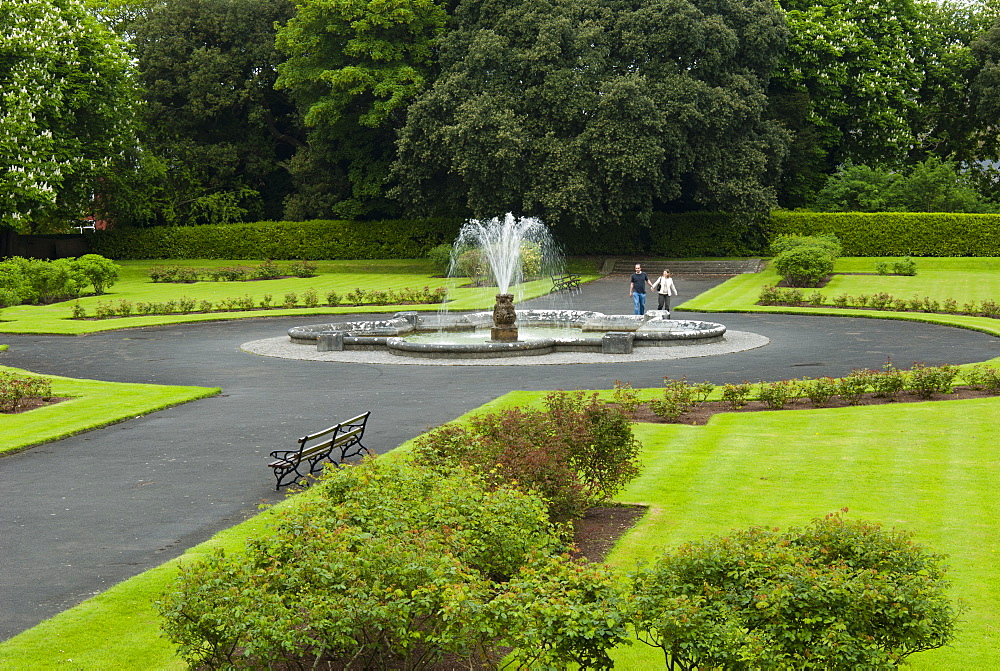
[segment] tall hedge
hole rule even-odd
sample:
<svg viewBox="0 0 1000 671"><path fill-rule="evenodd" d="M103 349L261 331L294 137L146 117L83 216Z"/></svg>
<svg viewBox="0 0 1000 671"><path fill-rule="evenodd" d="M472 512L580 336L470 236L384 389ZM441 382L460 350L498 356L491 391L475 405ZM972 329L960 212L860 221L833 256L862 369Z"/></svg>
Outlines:
<svg viewBox="0 0 1000 671"><path fill-rule="evenodd" d="M651 244L649 250L653 254L677 258L704 257L732 257L751 256L764 254L769 243L763 222L736 215L722 213L693 212L677 214L654 213L651 218L650 229Z"/></svg>
<svg viewBox="0 0 1000 671"><path fill-rule="evenodd" d="M948 213L832 213L786 212L773 212L770 234L772 239L782 234L817 235L832 233L841 241L844 256L954 256L989 257L1000 256L1000 215Z"/></svg>
<svg viewBox="0 0 1000 671"><path fill-rule="evenodd" d="M238 224L114 229L89 235L90 251L113 259L169 259L192 258L217 259L364 259L419 258L436 245L454 240L461 224L461 220L441 218L421 220L400 220L365 222L318 220L299 222L276 222L270 221Z"/></svg>

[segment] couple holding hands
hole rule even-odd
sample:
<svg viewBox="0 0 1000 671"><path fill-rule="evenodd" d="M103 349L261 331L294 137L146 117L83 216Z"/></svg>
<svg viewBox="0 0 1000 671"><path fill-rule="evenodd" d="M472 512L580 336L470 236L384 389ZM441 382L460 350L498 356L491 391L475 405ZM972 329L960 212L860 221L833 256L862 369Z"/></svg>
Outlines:
<svg viewBox="0 0 1000 671"><path fill-rule="evenodd" d="M669 317L670 305L670 296L678 293L674 284L670 271L665 269L660 277L653 283L642 269L640 264L635 264L635 272L631 275L630 286L630 295L633 301L635 315L641 315L645 313L645 302L647 285L658 293L658 310L666 310Z"/></svg>

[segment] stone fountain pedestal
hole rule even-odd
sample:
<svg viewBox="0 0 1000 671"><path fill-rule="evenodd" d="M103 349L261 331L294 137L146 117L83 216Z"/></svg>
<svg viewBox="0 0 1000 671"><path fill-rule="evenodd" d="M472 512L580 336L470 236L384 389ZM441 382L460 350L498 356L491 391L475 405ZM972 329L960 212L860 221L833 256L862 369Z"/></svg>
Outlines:
<svg viewBox="0 0 1000 671"><path fill-rule="evenodd" d="M516 342L518 338L518 328L514 326L516 319L516 312L514 308L512 294L497 294L493 314L494 325L491 329L491 341L496 342Z"/></svg>

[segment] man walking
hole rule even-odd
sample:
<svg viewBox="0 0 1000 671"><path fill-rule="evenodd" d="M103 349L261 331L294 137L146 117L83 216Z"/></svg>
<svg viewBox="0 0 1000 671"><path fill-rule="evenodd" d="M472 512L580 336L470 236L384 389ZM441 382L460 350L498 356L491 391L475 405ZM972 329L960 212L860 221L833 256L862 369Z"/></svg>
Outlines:
<svg viewBox="0 0 1000 671"><path fill-rule="evenodd" d="M643 315L645 310L646 286L653 287L646 273L642 271L641 266L638 262L635 266L635 272L631 275L630 286L630 295L632 298L634 306L634 315Z"/></svg>

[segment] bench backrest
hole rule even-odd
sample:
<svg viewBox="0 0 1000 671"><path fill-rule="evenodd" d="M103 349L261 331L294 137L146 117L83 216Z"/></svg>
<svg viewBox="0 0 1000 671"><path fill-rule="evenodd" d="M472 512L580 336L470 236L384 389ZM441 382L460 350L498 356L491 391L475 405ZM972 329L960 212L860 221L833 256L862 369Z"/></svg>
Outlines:
<svg viewBox="0 0 1000 671"><path fill-rule="evenodd" d="M370 415L370 410L357 416L315 433L304 436L299 439L300 451L316 446L309 443L322 439L322 443L329 442L333 444L340 442L343 436L348 435L352 438L360 438L364 432L367 420Z"/></svg>

